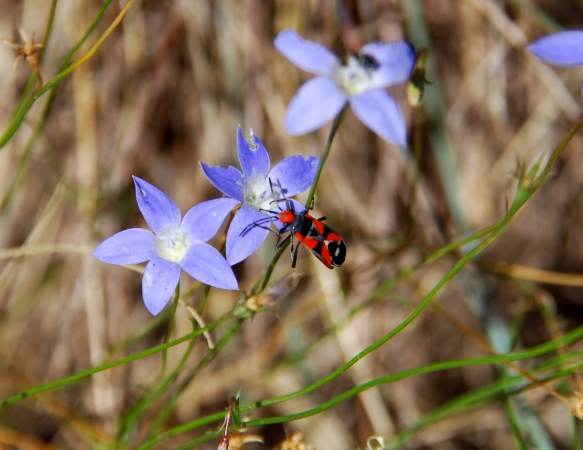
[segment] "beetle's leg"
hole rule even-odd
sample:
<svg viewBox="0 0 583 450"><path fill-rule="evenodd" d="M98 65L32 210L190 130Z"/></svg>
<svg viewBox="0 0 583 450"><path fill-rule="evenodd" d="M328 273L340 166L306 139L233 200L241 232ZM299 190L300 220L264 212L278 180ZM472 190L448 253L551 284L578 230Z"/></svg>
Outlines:
<svg viewBox="0 0 583 450"><path fill-rule="evenodd" d="M276 244L275 249L278 250L282 248L290 239L293 235L292 234L288 234L284 239L280 241L281 235ZM292 242L292 250L293 248L293 240Z"/></svg>

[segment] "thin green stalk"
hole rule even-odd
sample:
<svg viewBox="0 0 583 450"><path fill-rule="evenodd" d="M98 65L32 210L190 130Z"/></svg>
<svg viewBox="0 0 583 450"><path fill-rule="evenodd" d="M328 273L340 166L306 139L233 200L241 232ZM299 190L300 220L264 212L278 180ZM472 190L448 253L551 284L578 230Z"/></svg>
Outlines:
<svg viewBox="0 0 583 450"><path fill-rule="evenodd" d="M394 436L387 449L392 450L401 449L410 440L417 435L420 430L453 414L459 413L465 409L483 404L491 403L497 400L517 395L536 386L532 383L528 383L521 387L506 394L513 383L521 377L517 376L511 378L503 378L489 385L462 395L435 409L423 417L416 423L402 430L398 435ZM557 372L541 380L545 383L567 376L579 370L582 366L581 364L570 369L557 371Z"/></svg>
<svg viewBox="0 0 583 450"><path fill-rule="evenodd" d="M529 350L503 355L497 355L479 358L471 358L437 363L416 368L378 378L351 389L315 408L306 411L285 416L286 421L299 420L319 413L347 399L373 387L389 383L413 376L443 370L479 365L488 365L533 358L545 354L573 341L583 338L583 326L573 332L558 339ZM257 426L284 422L281 417L250 420L242 424L247 427ZM238 407L241 412L253 409L259 406L271 405L282 397ZM574 373L583 364L568 370L568 374Z"/></svg>
<svg viewBox="0 0 583 450"><path fill-rule="evenodd" d="M136 354L114 361L100 365L79 373L23 392L0 402L0 408L13 404L21 400L43 392L47 391L72 383L79 381L92 375L139 359L148 356L152 355L185 342L215 328L221 324L235 317L231 314L227 314L203 328L168 343L160 345Z"/></svg>
<svg viewBox="0 0 583 450"><path fill-rule="evenodd" d="M575 416L572 416L573 438L573 450L581 450L583 444L581 438L581 423L580 419Z"/></svg>
<svg viewBox="0 0 583 450"><path fill-rule="evenodd" d="M198 315L202 317L210 292L210 288L212 288L208 285L207 285L204 290L200 305L199 304Z"/></svg>
<svg viewBox="0 0 583 450"><path fill-rule="evenodd" d="M76 52L92 33L102 18L105 12L113 0L106 0L93 21L82 37L72 48L67 54L59 67L59 72L61 72L69 65L72 58ZM8 122L10 124L18 117L25 102L33 89L37 79L36 73L34 71L16 107L14 112ZM48 41L54 20L57 0L53 0L45 34L43 41L43 49L41 49L39 57L42 59L42 55L48 43ZM52 97L46 103L52 103ZM4 145L3 143L0 148Z"/></svg>
<svg viewBox="0 0 583 450"><path fill-rule="evenodd" d="M257 406L264 406L289 400L296 397L306 394L324 385L342 374L358 361L378 348L394 337L410 324L428 305L442 288L472 259L493 242L504 229L518 209L514 209L499 223L494 232L479 245L461 259L455 264L425 298L421 303L404 321L383 337L362 351L334 372L309 386L301 390L291 394L264 401L259 402Z"/></svg>
<svg viewBox="0 0 583 450"><path fill-rule="evenodd" d="M327 140L325 148L320 158L320 160L314 180L310 190L305 204L306 208L311 208L315 195L316 190L323 170L324 165L328 158L334 138L339 127L345 115L348 108L348 103L335 118Z"/></svg>
<svg viewBox="0 0 583 450"><path fill-rule="evenodd" d="M280 248L272 259L263 276L259 278L259 279L252 290L252 295L260 295L265 289L268 283L277 263L281 256L287 248L289 244L289 240L285 245Z"/></svg>
<svg viewBox="0 0 583 450"><path fill-rule="evenodd" d="M384 344L403 330L424 310L437 294L465 265L489 246L504 230L516 214L539 188L550 172L553 164L580 127L583 120L582 115L574 125L567 136L555 150L549 159L546 166L541 175L530 184L526 186L521 182L519 185L516 197L506 214L490 234L478 245L461 258L454 265L405 320L386 335L362 351L334 372L309 386L297 392L272 399L259 402L257 406L264 406L289 400L308 393L324 385L342 374L358 361Z"/></svg>
<svg viewBox="0 0 583 450"><path fill-rule="evenodd" d="M255 426L292 421L315 415L345 400L373 387L397 381L411 377L439 371L479 365L490 365L534 358L553 351L560 347L583 338L583 327L580 328L559 339L528 350L505 355L498 355L441 362L408 370L376 379L354 388L315 408L300 413L277 417L252 420L242 423L247 428ZM512 384L523 383L523 378L520 374L510 378L504 378L478 390L466 394L433 411L413 427L415 431L460 409L460 405L466 407L473 406L479 401L492 401L494 396L500 397L506 395L505 392ZM165 431L157 436L159 442L180 434L224 418L226 412L221 412L208 417L196 420ZM567 376L580 370L583 364L579 364L569 369L563 369L542 380L546 382ZM184 448L192 448L196 445L207 441L217 436L216 431L212 431L186 444ZM513 390L510 395L515 395L522 392L530 387L537 387L535 383L527 382L523 387ZM263 405L262 402L238 407L240 412L249 411ZM410 436L413 426L400 434L397 438L402 439L404 434ZM538 370L548 370L549 362L542 366ZM562 361L564 357L558 357Z"/></svg>
<svg viewBox="0 0 583 450"><path fill-rule="evenodd" d="M117 434L116 443L122 443L126 444L129 440L133 425L143 416L144 411L162 395L164 394L181 373L194 347L195 339L191 339L188 344L187 348L177 366L161 384L151 391L145 394L120 421L119 430ZM196 331L197 324L192 322L193 331Z"/></svg>
<svg viewBox="0 0 583 450"><path fill-rule="evenodd" d="M156 316L144 327L133 335L126 338L122 341L110 347L108 350L106 359L108 359L113 355L121 350L125 349L130 346L137 342L146 336L150 335L153 331L165 323L167 318L170 313L170 309L166 308L160 314Z"/></svg>
<svg viewBox="0 0 583 450"><path fill-rule="evenodd" d="M371 299L367 303L372 302L386 295L394 286L397 282L407 277L423 266L431 264L444 256L468 244L489 234L497 228L500 223L496 223L467 237L446 246L432 253L419 263L409 267L401 271L394 276L387 280L377 287L371 296Z"/></svg>
<svg viewBox="0 0 583 450"><path fill-rule="evenodd" d="M33 148L43 129L55 95L55 91L53 88L44 104L34 129L26 145L15 175L0 205L0 214L10 202L21 183L31 158ZM23 112L22 109L25 102L34 87L36 79L36 73L33 72L32 76L11 117L8 122L7 128L14 127L14 132L8 136L0 145L0 149L7 143L18 128L28 109ZM61 72L68 66L73 55L85 41L95 28L101 19L107 8L113 0L107 0L84 35L68 53L61 64L59 70ZM52 6L46 33L43 42L43 46L47 44L49 36L49 31L52 27L57 0L54 0ZM18 116L20 121L15 121Z"/></svg>
<svg viewBox="0 0 583 450"><path fill-rule="evenodd" d="M171 310L170 319L164 341L165 344L169 342L174 326L176 312L180 296L180 283L178 283L175 289L174 294L174 299ZM163 375L166 369L167 359L167 351L165 350L162 354L162 368L160 376L164 376Z"/></svg>
<svg viewBox="0 0 583 450"><path fill-rule="evenodd" d="M150 438L139 448L145 450L158 442L157 437L152 435L157 432L169 418L172 413L175 409L181 395L188 386L200 371L208 365L219 353L239 330L243 324L245 320L240 320L216 343L214 348L210 350L193 370L186 378L178 389L166 403L164 407L157 417L150 429Z"/></svg>
<svg viewBox="0 0 583 450"><path fill-rule="evenodd" d="M120 13L106 31L85 55L65 69L60 72L52 79L35 92L13 115L9 121L6 128L0 137L0 149L4 147L18 129L26 114L37 100L47 92L53 89L57 83L67 76L91 58L111 33L119 24L135 0L129 0Z"/></svg>
<svg viewBox="0 0 583 450"><path fill-rule="evenodd" d="M405 279L421 267L429 264L465 245L485 236L493 231L498 224L495 224L485 229L477 232L461 240L446 246L438 250L426 257L423 261L402 270L381 284L367 300L350 309L345 316L324 333L315 339L311 341L309 346L300 352L296 352L286 359L281 361L282 364L289 363L295 364L300 361L328 336L336 333L353 320L352 319L371 305L387 295L394 286L400 281Z"/></svg>
<svg viewBox="0 0 583 450"><path fill-rule="evenodd" d="M224 419L226 412L222 411L212 415L199 419L163 432L155 436L156 442L161 442L179 434L189 431L192 429L208 425L210 424ZM195 445L199 443L205 442L217 436L217 432L215 431L209 433L207 438L201 441L196 442L191 448ZM138 447L138 450L143 450L150 447ZM144 445L150 444L147 441Z"/></svg>
<svg viewBox="0 0 583 450"><path fill-rule="evenodd" d="M504 408L510 427L511 431L520 450L527 450L528 447L524 439L521 434L520 429L515 412L510 402L510 398L506 397L504 400Z"/></svg>

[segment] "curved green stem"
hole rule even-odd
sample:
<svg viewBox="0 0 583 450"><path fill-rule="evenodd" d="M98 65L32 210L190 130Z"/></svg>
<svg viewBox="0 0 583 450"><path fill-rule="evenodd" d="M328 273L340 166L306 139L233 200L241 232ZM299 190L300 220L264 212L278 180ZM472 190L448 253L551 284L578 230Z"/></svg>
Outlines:
<svg viewBox="0 0 583 450"><path fill-rule="evenodd" d="M376 386L393 382L410 377L434 372L478 365L491 365L534 358L548 353L558 348L583 338L583 326L559 339L528 350L505 355L496 355L484 357L440 362L404 371L372 380L348 391L315 408L296 414L246 421L242 425L247 427L286 422L312 416L332 407L339 403L364 391ZM453 401L457 405L467 407L475 404L479 401L491 400L493 396L506 395L506 391L513 385L522 384L510 392L511 395L516 395L531 387L536 387L537 384L529 382L525 384L521 375L517 375L499 380L481 389L468 393ZM219 420L224 419L225 411L178 426L156 436L158 442ZM567 376L580 370L583 365L581 363L567 369L562 369L541 380L542 383ZM217 436L216 431L212 431L191 441L182 448L192 448L196 445L207 441ZM256 408L258 403L238 407L240 412L248 411ZM552 366L548 362L538 368L539 371L550 370ZM563 363L563 357L559 357L554 362L555 366ZM577 352L576 358L581 358L581 352ZM444 415L440 406L440 419ZM452 407L448 406L445 410L451 412ZM143 450L149 447L139 447Z"/></svg>
<svg viewBox="0 0 583 450"><path fill-rule="evenodd" d="M348 103L335 118L327 140L325 148L320 158L320 159L316 174L305 204L306 208L311 208L315 195L316 190L320 179L323 168L329 156L333 140L340 125L345 115L348 108Z"/></svg>
<svg viewBox="0 0 583 450"><path fill-rule="evenodd" d="M173 394L171 399L167 402L162 410L159 414L151 427L150 434L151 438L139 448L142 450L148 449L159 441L157 436L152 436L168 419L176 407L176 405L182 393L201 370L207 366L218 354L239 330L243 324L245 320L240 320L216 343L215 347L208 352L181 384L177 391Z"/></svg>
<svg viewBox="0 0 583 450"><path fill-rule="evenodd" d="M33 94L26 102L16 109L13 115L10 119L6 128L0 137L0 149L4 147L18 129L26 114L37 100L47 92L54 88L56 84L71 73L77 68L91 58L111 33L119 24L135 0L129 0L122 10L111 25L88 52L76 62L70 65L65 69L60 71L56 76L36 91ZM106 7L113 0L109 0L102 8L98 17L100 19ZM83 43L81 42L71 50L70 55ZM93 28L90 28L83 39L85 39Z"/></svg>
<svg viewBox="0 0 583 450"><path fill-rule="evenodd" d="M410 324L429 304L441 289L470 261L484 250L500 235L516 214L528 200L538 189L549 174L553 164L580 127L583 120L582 115L571 129L567 136L555 150L549 159L545 168L539 177L527 185L519 183L517 195L507 213L484 240L460 259L454 265L405 320L390 332L380 339L362 351L334 372L309 386L294 393L269 400L258 402L256 406L264 406L289 400L313 391L339 376L361 359L381 346L394 337Z"/></svg>
<svg viewBox="0 0 583 450"><path fill-rule="evenodd" d="M203 328L168 343L160 345L139 353L108 363L103 364L71 376L26 391L0 402L0 408L13 404L21 400L43 392L47 391L72 383L79 381L92 375L139 359L148 356L152 355L185 342L215 328L221 324L235 317L231 314L227 314Z"/></svg>

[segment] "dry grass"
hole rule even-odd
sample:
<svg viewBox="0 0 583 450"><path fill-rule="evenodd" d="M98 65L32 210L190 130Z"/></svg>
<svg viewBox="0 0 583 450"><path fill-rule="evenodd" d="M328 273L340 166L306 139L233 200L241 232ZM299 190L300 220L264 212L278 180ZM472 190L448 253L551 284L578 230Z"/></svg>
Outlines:
<svg viewBox="0 0 583 450"><path fill-rule="evenodd" d="M27 160L24 150L46 97L37 102L12 140L0 151L0 394L0 399L161 343L165 327L122 349L116 346L152 322L141 300L139 273L95 261L88 254L102 239L128 227L145 227L134 198L131 174L148 180L169 194L183 211L219 194L204 177L198 163L236 165L235 136L237 123L261 136L274 162L291 154L320 155L330 127L304 137L290 137L283 128L283 114L290 99L306 75L276 52L271 42L277 32L289 26L343 54L369 41L407 38L430 47L431 62L426 110L408 108L403 86L391 90L401 103L422 158L420 181L412 195L413 159L371 134L349 111L337 137L316 198L316 214L328 215L330 225L344 234L350 255L341 270L329 271L303 250L297 269L305 274L297 291L275 305L276 315L262 314L245 323L238 334L183 392L168 428L222 410L240 387L244 404L290 393L322 378L401 323L412 309L402 299L417 305L459 256L455 254L416 272L338 331L330 331L354 307L366 301L380 282L462 235L498 222L514 195L518 161L528 166L555 148L580 113L580 69L561 70L543 65L523 51L526 43L551 31L541 12L569 29L583 26L583 9L578 2L466 0L309 2L288 0L192 0L158 1L137 0L122 23L92 58L59 84L44 130ZM566 287L562 277L545 273L543 279L519 266L570 274L583 274L583 145L579 134L569 144L551 177L488 252L447 286L436 299L442 310L428 309L400 334L331 383L303 397L260 410L254 417L289 414L312 408L349 389L377 377L442 360L484 356L478 340L489 341L488 320L495 318L518 326L517 348L530 348L582 325L581 277ZM120 420L161 372L162 356L156 355L98 374L86 380L0 409L0 447L29 449L104 448L112 443ZM301 428L305 441L321 450L362 448L372 434L390 436L451 399L498 379L499 367L475 366L413 377L372 389L316 416L284 425L289 434ZM422 430L406 448L457 449L517 449L501 400L452 416ZM53 78L63 57L91 23L102 2L58 0L54 30L44 52L40 70L45 81ZM51 2L0 0L0 37L16 40L20 25L40 39L45 30ZM539 387L520 398L536 412L555 448L569 448L571 436L567 407ZM32 70L24 64L13 69L14 50L0 44L0 127L8 122ZM242 289L249 290L273 254L271 237L259 253L235 268ZM208 322L231 310L239 294L213 290L203 318ZM143 412L129 449L142 441L167 395ZM77 57L86 52L121 10L116 1ZM244 449L271 448L284 436L280 426L253 430L264 435L268 445L248 444ZM191 315L180 305L173 337L190 333ZM160 443L157 448L176 448L209 427ZM198 340L186 368L193 368L208 350L205 341ZM186 346L181 345L168 352L169 368L176 366ZM277 266L275 280L291 270L286 256ZM290 358L310 348L301 361L291 364ZM184 301L198 306L200 294ZM194 281L182 278L183 293ZM199 448L216 448L218 439Z"/></svg>

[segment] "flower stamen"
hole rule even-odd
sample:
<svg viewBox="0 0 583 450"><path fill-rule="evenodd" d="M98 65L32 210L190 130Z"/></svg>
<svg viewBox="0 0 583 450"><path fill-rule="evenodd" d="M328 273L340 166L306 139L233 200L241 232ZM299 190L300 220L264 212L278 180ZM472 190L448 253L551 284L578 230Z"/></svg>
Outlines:
<svg viewBox="0 0 583 450"><path fill-rule="evenodd" d="M157 256L168 261L178 264L182 263L188 251L189 247L186 235L182 230L175 230L169 233L164 233L156 235L155 244L155 251Z"/></svg>
<svg viewBox="0 0 583 450"><path fill-rule="evenodd" d="M378 65L374 59L366 55L364 55L359 58L352 56L349 57L346 65L339 66L334 77L338 85L349 95L357 95L367 91L371 88L372 78L372 74Z"/></svg>

